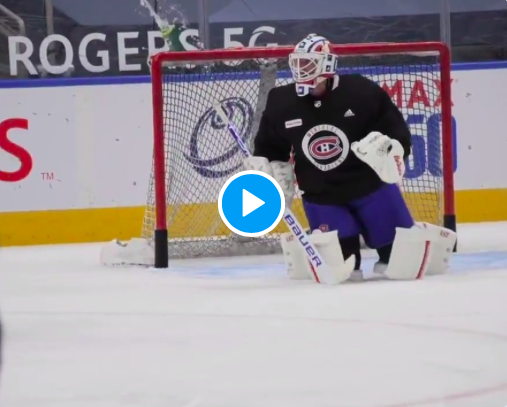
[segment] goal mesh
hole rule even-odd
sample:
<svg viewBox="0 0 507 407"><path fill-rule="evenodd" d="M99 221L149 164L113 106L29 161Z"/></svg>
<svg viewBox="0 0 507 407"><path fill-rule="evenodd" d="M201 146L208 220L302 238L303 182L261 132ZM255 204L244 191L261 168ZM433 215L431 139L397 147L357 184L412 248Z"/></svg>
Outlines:
<svg viewBox="0 0 507 407"><path fill-rule="evenodd" d="M273 87L291 83L292 79L287 62L288 51L276 58L264 59L255 56L234 60L225 50L222 57L211 60L163 64L160 71L163 102L161 106L154 106L154 110L163 109L164 158L164 179L157 179L152 172L142 235L151 240L156 224L156 210L166 211L170 258L179 258L273 253L279 251L278 234L287 230L282 223L271 233L263 237L246 239L230 232L221 220L217 207L219 191L229 177L243 169L243 155L211 106L219 100L244 140L251 145L256 133L269 90ZM442 82L439 52L413 53L371 53L367 55L352 55L342 54L339 60L339 74L359 73L379 83L390 95L405 117L413 137L413 152L407 164L407 171L401 187L414 217L419 220L443 225L444 207L444 188L443 175L445 163L442 151L442 105L450 102L441 97ZM165 207L159 209L155 202L155 186L161 182L165 184ZM301 201L301 195L298 191L292 209L302 223L307 225Z"/></svg>

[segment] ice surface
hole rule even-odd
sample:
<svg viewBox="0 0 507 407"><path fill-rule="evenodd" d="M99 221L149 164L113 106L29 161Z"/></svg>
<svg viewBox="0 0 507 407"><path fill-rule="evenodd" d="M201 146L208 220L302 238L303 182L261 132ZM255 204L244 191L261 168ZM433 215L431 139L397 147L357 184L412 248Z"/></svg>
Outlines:
<svg viewBox="0 0 507 407"><path fill-rule="evenodd" d="M286 280L281 257L273 256L172 262L170 271L157 271L141 268L104 268L97 264L100 245L82 245L0 249L0 305L6 333L0 397L1 407L357 407L413 407L417 406L502 407L507 406L507 223L460 226L459 233L460 253L455 256L450 274L413 282L370 281L331 287ZM365 259L365 268L371 268L373 258Z"/></svg>

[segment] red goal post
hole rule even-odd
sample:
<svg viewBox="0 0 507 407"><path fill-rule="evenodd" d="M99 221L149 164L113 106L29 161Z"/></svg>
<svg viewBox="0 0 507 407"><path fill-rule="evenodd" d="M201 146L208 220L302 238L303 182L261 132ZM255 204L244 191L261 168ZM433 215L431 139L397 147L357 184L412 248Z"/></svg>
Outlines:
<svg viewBox="0 0 507 407"><path fill-rule="evenodd" d="M262 253L256 247L273 247L278 244L276 236L255 239L255 242L245 242L225 229L219 219L216 204L219 189L234 171L242 171L240 154L233 154L227 132L216 123L209 110L217 99L228 99L230 103L251 116L248 121L239 118L239 126L245 130L244 138L249 142L254 135L256 117L262 112L263 77L265 66L275 65L276 77L271 87L292 81L285 61L294 47L274 47L175 52L162 52L152 57L153 147L153 167L142 237L154 240L155 256L155 267L167 267L169 257L191 257ZM344 71L358 72L379 82L389 92L412 126L414 138L414 150L402 188L416 219L430 221L455 230L453 120L452 115L450 50L443 42L418 42L414 43L384 43L333 45L332 50L344 64ZM200 133L196 122L200 123L205 117L212 123ZM301 208L294 210L304 217L304 213ZM200 157L208 153L208 158Z"/></svg>

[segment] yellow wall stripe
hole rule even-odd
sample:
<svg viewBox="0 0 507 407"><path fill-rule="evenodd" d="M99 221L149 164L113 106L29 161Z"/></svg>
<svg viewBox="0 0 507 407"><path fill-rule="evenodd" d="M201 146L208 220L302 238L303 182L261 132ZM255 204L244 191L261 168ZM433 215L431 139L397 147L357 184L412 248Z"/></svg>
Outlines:
<svg viewBox="0 0 507 407"><path fill-rule="evenodd" d="M0 247L41 244L78 243L106 241L116 238L123 239L140 236L144 217L145 207L122 207L120 208L105 208L25 212L0 213ZM507 189L493 189L491 190L478 190L456 191L457 220L461 223L468 222L507 221ZM211 233L215 235L230 233L220 220L215 204L194 204L168 210L169 219L175 210L181 211L170 224L169 232L171 236L203 236ZM414 211L415 216L420 220L435 222L431 213L436 213L431 208L437 204L436 197L429 194L420 195L408 194L406 199L413 211L416 202L426 202L424 211ZM300 203L296 203L294 209L296 213L302 214ZM280 225L275 231L285 230L285 225Z"/></svg>
<svg viewBox="0 0 507 407"><path fill-rule="evenodd" d="M0 213L0 247L17 245L76 243L112 240L116 237L124 239L140 235L145 207L124 207L122 208L106 208L25 212L5 213Z"/></svg>

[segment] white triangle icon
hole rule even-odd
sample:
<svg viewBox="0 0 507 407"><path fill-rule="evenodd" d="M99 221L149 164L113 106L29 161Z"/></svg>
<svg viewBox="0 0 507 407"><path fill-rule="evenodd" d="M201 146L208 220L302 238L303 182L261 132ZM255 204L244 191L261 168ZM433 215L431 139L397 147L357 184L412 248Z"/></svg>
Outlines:
<svg viewBox="0 0 507 407"><path fill-rule="evenodd" d="M246 190L244 188L242 191L242 198L243 202L242 211L242 216L244 217L246 216L260 207L266 203L260 199Z"/></svg>

